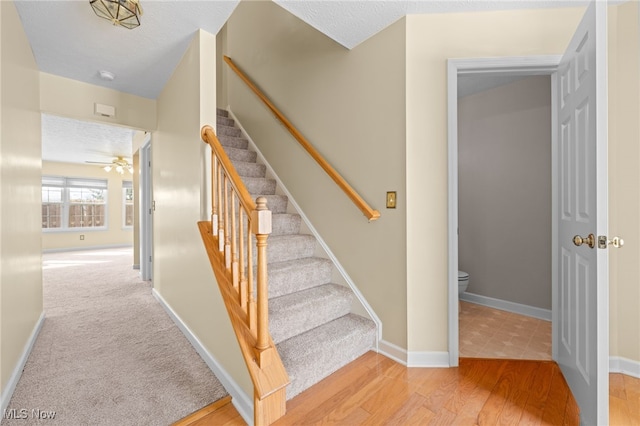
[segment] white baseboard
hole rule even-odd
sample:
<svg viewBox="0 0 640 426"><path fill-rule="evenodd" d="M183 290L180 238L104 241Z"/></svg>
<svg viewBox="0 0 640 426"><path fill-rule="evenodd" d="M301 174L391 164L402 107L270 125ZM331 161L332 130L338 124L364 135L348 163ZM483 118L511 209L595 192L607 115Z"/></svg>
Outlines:
<svg viewBox="0 0 640 426"><path fill-rule="evenodd" d="M8 381L6 386L3 390L1 398L1 403L0 412L4 413L7 408L18 382L19 381L26 363L41 329L45 319L45 314L42 312L29 338L26 343L21 356Z"/></svg>
<svg viewBox="0 0 640 426"><path fill-rule="evenodd" d="M408 355L406 350L392 343L388 342L384 340L379 340L378 345L378 353L379 353L397 362L406 366L407 362Z"/></svg>
<svg viewBox="0 0 640 426"><path fill-rule="evenodd" d="M380 339L378 347L378 353L382 354L395 361L408 367L426 367L435 368L450 367L449 360L449 352L424 352L408 351L394 344Z"/></svg>
<svg viewBox="0 0 640 426"><path fill-rule="evenodd" d="M247 424L253 425L253 400L244 392L216 359L213 355L209 353L201 342L164 299L154 288L151 292L193 346L201 357L219 380L232 397L232 403Z"/></svg>
<svg viewBox="0 0 640 426"><path fill-rule="evenodd" d="M640 378L640 362L621 357L613 356L609 358L609 373L620 373L631 376L636 378Z"/></svg>
<svg viewBox="0 0 640 426"><path fill-rule="evenodd" d="M427 367L436 368L450 367L449 358L449 352L444 351L440 352L433 351L425 352L410 351L408 354L408 358L407 367Z"/></svg>
<svg viewBox="0 0 640 426"><path fill-rule="evenodd" d="M526 316L548 321L551 321L552 317L551 310L534 307L517 303L493 298L466 292L459 296L461 300L501 310Z"/></svg>

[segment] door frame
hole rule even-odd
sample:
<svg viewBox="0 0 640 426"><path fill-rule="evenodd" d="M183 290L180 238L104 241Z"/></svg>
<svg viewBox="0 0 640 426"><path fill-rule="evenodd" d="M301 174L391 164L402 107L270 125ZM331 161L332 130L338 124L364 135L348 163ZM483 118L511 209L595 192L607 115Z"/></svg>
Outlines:
<svg viewBox="0 0 640 426"><path fill-rule="evenodd" d="M453 367L459 365L458 258L458 101L457 94L458 76L474 74L490 76L505 75L551 75L551 105L552 193L552 236L557 235L557 160L556 156L557 138L557 117L556 74L562 55L547 55L543 56L534 56L448 59L448 223L448 339L449 365ZM558 262L557 258L558 246L555 238L552 238L552 335L555 337L558 312L556 302L557 274ZM557 348L552 343L552 357L556 360Z"/></svg>

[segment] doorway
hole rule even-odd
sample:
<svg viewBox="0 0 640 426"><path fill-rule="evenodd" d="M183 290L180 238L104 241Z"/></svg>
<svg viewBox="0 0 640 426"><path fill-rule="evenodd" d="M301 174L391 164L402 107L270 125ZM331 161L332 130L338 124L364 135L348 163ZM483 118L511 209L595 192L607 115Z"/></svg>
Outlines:
<svg viewBox="0 0 640 426"><path fill-rule="evenodd" d="M561 59L561 56L536 56L528 57L462 59L448 60L448 155L449 159L448 170L448 196L449 224L448 230L449 254L448 272L449 280L449 362L451 366L457 366L459 354L459 298L458 293L459 245L458 239L459 229L459 216L458 123L458 76L478 75L496 77L505 76L522 77L534 75L549 75L551 79L551 86L555 87L555 72ZM551 99L552 123L552 129L556 127L555 118L557 107L554 95ZM555 208L555 185L552 184L552 212ZM551 249L553 263L557 248L554 241ZM552 147L556 144L555 132L552 132ZM555 276L552 275L552 286L555 285ZM552 148L552 165L555 160ZM555 230L552 221L552 234Z"/></svg>
<svg viewBox="0 0 640 426"><path fill-rule="evenodd" d="M551 360L551 277L551 199L551 79L549 75L492 76L475 75L458 76L458 245L459 271L470 276L466 291L460 295L459 329L460 357L467 357Z"/></svg>

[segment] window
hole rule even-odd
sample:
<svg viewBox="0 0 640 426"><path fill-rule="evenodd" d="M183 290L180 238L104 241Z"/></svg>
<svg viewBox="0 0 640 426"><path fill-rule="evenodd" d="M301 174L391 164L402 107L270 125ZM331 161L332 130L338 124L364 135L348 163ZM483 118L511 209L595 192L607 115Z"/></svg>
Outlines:
<svg viewBox="0 0 640 426"><path fill-rule="evenodd" d="M42 193L42 228L60 228L62 224L63 196L64 187L45 187L43 182Z"/></svg>
<svg viewBox="0 0 640 426"><path fill-rule="evenodd" d="M70 230L91 229L106 229L107 189L107 180L48 176L43 176L42 181L42 229Z"/></svg>
<svg viewBox="0 0 640 426"><path fill-rule="evenodd" d="M133 227L134 217L134 197L133 186L132 181L122 181L123 203L123 227L128 228Z"/></svg>

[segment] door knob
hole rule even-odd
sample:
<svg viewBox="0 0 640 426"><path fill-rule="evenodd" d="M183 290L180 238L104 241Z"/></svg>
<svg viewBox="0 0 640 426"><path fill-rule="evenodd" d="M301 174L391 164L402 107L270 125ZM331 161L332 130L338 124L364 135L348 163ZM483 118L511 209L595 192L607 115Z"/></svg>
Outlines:
<svg viewBox="0 0 640 426"><path fill-rule="evenodd" d="M595 238L594 234L590 234L586 237L582 237L578 235L574 236L573 241L573 243L577 246L582 246L583 244L587 244L590 248L594 248L595 246Z"/></svg>
<svg viewBox="0 0 640 426"><path fill-rule="evenodd" d="M615 237L611 240L608 240L607 236L599 236L598 239L598 247L601 249L605 249L610 245L611 245L616 248L620 248L624 246L624 241L623 239L619 237Z"/></svg>

